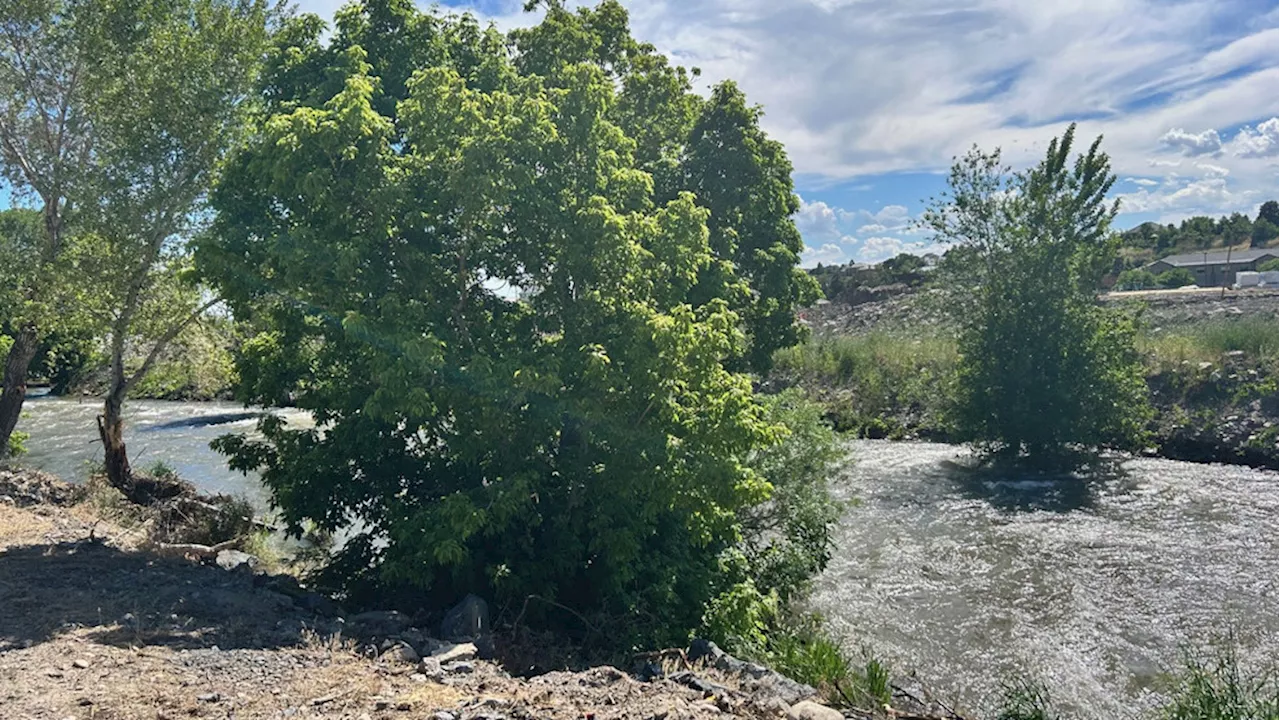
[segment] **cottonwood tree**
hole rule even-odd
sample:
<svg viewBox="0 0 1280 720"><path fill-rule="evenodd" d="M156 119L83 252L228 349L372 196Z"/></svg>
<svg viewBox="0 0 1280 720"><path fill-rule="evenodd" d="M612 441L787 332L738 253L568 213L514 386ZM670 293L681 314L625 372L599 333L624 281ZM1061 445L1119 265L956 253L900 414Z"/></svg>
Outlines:
<svg viewBox="0 0 1280 720"><path fill-rule="evenodd" d="M34 204L40 218L40 230L27 240L24 254L6 271L6 290L14 294L7 319L13 335L4 365L3 393L0 397L0 457L6 453L25 398L28 371L43 334L57 325L67 312L69 269L66 260L68 247L67 218L73 211L72 194L90 154L92 129L84 112L84 103L92 90L85 38L72 27L69 5L55 0L8 0L0 5L0 171L15 201Z"/></svg>
<svg viewBox="0 0 1280 720"><path fill-rule="evenodd" d="M148 372L166 345L214 302L181 282L186 240L202 219L200 205L222 155L242 126L244 106L266 43L271 8L259 0L145 0L127 3L108 0L35 4L25 22L13 24L11 44L21 50L39 42L45 65L58 69L57 78L38 87L61 87L56 113L43 109L51 103L33 91L25 106L34 115L11 134L33 144L58 130L42 117L70 118L64 124L75 131L74 164L49 150L38 164L18 145L11 162L44 204L47 253L56 260L71 234L92 251L93 302L110 339L110 381L99 426L110 482L128 491L132 475L124 442L122 408L128 391ZM19 341L9 355L15 368L31 357L15 357ZM20 68L27 55L14 51ZM23 166L51 168L43 174Z"/></svg>
<svg viewBox="0 0 1280 720"><path fill-rule="evenodd" d="M223 154L243 127L245 106L266 42L271 9L264 0L147 0L129 3L93 2L83 8L85 21L96 26L93 49L96 56L94 92L85 105L94 125L93 157L85 175L95 195L82 201L83 227L105 250L100 284L109 312L110 381L99 426L108 477L115 486L128 489L132 476L123 435L122 407L129 390L146 374L169 342L216 302L182 283L187 240L200 223L201 204ZM127 368L129 342L141 339L140 362Z"/></svg>
<svg viewBox="0 0 1280 720"><path fill-rule="evenodd" d="M760 132L736 89L725 85L707 102L690 92L688 74L629 36L625 10L613 2L571 13L554 4L540 26L506 36L469 18L421 13L408 0L373 0L340 10L328 45L319 19L305 15L285 25L268 57L263 109L250 142L232 159L213 197L218 220L197 251L198 264L242 317L271 328L244 345L239 362L242 399L266 404L291 399L317 419L313 430L264 419L260 442L230 435L219 443L237 469L258 469L289 527L360 528L331 568L352 600L411 587L416 602L446 602L472 590L506 603L530 603L525 621L560 612L568 627L583 627L560 608L627 621L609 630L648 642L688 632L718 584L718 554L740 535L738 511L767 497L769 486L742 458L778 438L738 368L794 336L789 308L814 294L796 270L799 246L785 155ZM717 146L740 173L710 181Z"/></svg>
<svg viewBox="0 0 1280 720"><path fill-rule="evenodd" d="M1109 226L1119 207L1105 198L1115 179L1099 137L1084 154L1071 157L1075 125L1053 140L1043 161L1026 171L1013 172L1001 164L999 151L984 152L975 148L951 168L948 190L923 216L940 241L954 244L948 255L947 282L960 324L957 396L953 417L959 436L984 452L1056 463L1073 457L1073 450L1111 446L1132 449L1141 445L1150 411L1140 359L1135 348L1133 319L1097 304L1095 288L1114 256L1117 239Z"/></svg>

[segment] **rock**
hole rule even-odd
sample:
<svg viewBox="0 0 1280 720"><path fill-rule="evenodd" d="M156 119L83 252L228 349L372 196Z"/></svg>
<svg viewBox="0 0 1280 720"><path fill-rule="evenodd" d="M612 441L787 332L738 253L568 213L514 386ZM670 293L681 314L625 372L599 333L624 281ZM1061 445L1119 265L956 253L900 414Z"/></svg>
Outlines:
<svg viewBox="0 0 1280 720"><path fill-rule="evenodd" d="M795 704L788 711L788 720L844 720L843 714L838 711L819 704L815 702L806 700Z"/></svg>
<svg viewBox="0 0 1280 720"><path fill-rule="evenodd" d="M358 614L346 619L347 633L353 636L362 638L395 636L409 627L411 623L409 618L400 612L393 611L371 611Z"/></svg>
<svg viewBox="0 0 1280 720"><path fill-rule="evenodd" d="M489 612L487 604L483 599L473 594L469 594L447 612L441 624L441 637L446 640L457 642L470 641L489 632Z"/></svg>
<svg viewBox="0 0 1280 720"><path fill-rule="evenodd" d="M73 661L73 666L80 669L86 669L90 667L90 662L85 659L81 658Z"/></svg>
<svg viewBox="0 0 1280 720"><path fill-rule="evenodd" d="M667 679L703 693L714 693L715 685L706 681L699 677L695 673L688 671L681 671L670 675Z"/></svg>
<svg viewBox="0 0 1280 720"><path fill-rule="evenodd" d="M442 665L452 662L457 661L471 660L476 658L478 654L476 646L471 643L462 643L445 646L433 654L433 658Z"/></svg>
<svg viewBox="0 0 1280 720"><path fill-rule="evenodd" d="M797 682L778 673L772 672L768 676L748 683L749 688L757 695L764 695L778 698L786 705L794 704L806 699L814 697L817 693L816 689L811 686Z"/></svg>
<svg viewBox="0 0 1280 720"><path fill-rule="evenodd" d="M257 558L251 554L235 550L223 550L218 553L215 559L215 563L220 567L229 571L245 566L250 569L254 568L259 562Z"/></svg>
<svg viewBox="0 0 1280 720"><path fill-rule="evenodd" d="M494 660L497 656L497 649L493 634L486 634L477 637L474 641L477 651L477 656L483 660Z"/></svg>
<svg viewBox="0 0 1280 720"><path fill-rule="evenodd" d="M441 664L436 658L432 657L422 659L418 666L417 672L425 677L430 679L439 680L443 678L444 674Z"/></svg>
<svg viewBox="0 0 1280 720"><path fill-rule="evenodd" d="M462 661L448 663L442 667L443 671L449 674L470 674L475 671L475 667L472 662Z"/></svg>
<svg viewBox="0 0 1280 720"><path fill-rule="evenodd" d="M428 681L428 676L423 673L411 673L409 677L411 681L419 683L424 683Z"/></svg>
<svg viewBox="0 0 1280 720"><path fill-rule="evenodd" d="M456 720L456 716L450 712L444 711L439 711L430 716L430 720Z"/></svg>
<svg viewBox="0 0 1280 720"><path fill-rule="evenodd" d="M706 659L708 663L713 664L726 654L713 642L700 638L692 641L689 647L687 654L688 660L692 662L699 660Z"/></svg>
<svg viewBox="0 0 1280 720"><path fill-rule="evenodd" d="M648 682L663 678L665 673L661 665L652 661L646 661L637 669L636 674L641 680Z"/></svg>
<svg viewBox="0 0 1280 720"><path fill-rule="evenodd" d="M201 702L216 703L221 700L220 694L216 692L202 694L197 696L197 700Z"/></svg>
<svg viewBox="0 0 1280 720"><path fill-rule="evenodd" d="M416 664L420 662L421 658L419 654L414 648L407 644L399 642L382 654L382 658L391 661L408 664Z"/></svg>

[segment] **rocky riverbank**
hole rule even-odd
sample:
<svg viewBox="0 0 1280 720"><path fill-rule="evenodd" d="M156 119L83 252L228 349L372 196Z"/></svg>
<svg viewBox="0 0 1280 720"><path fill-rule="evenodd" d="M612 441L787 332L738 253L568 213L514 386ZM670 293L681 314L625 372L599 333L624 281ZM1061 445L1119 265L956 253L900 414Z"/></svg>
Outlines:
<svg viewBox="0 0 1280 720"><path fill-rule="evenodd" d="M619 667L573 665L530 676L529 649L489 630L482 603L474 602L438 626L393 610L348 614L334 601L306 589L292 575L264 572L252 556L228 547L207 553L195 545L154 544L143 528L99 513L80 493L50 475L0 467L0 661L0 704L7 718L60 720L66 718L329 718L467 720L510 718L779 718L840 719L843 714L812 702L815 691L759 666L735 660L708 643L696 643L688 649L642 654Z"/></svg>
<svg viewBox="0 0 1280 720"><path fill-rule="evenodd" d="M1275 352L1278 307L1276 290L1122 293L1102 297L1102 302L1121 305L1138 313L1142 327L1139 346L1147 360L1147 384L1156 414L1150 426L1152 454L1171 459L1277 468L1277 372ZM814 333L809 347L781 353L776 371L762 383L765 391L798 385L828 407L828 417L841 429L863 437L953 442L945 421L947 382L955 356L954 334L935 290L910 292L902 285L866 293L860 304L824 303L804 311L803 318Z"/></svg>

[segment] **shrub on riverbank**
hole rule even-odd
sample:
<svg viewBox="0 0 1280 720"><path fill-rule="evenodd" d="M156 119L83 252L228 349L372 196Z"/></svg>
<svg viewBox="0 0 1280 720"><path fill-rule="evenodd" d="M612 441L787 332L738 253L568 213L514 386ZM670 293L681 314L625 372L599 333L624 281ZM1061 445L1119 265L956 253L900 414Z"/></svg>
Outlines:
<svg viewBox="0 0 1280 720"><path fill-rule="evenodd" d="M1277 414L1277 337L1274 317L1222 318L1163 329L1148 328L1138 332L1136 344L1143 361L1146 391L1156 413L1148 426L1161 453L1171 458L1275 466ZM944 332L919 337L875 331L866 334L815 338L806 344L779 352L765 388L798 386L823 406L825 415L842 431L865 437L953 439L945 420L954 387L952 379L957 351L954 339Z"/></svg>
<svg viewBox="0 0 1280 720"><path fill-rule="evenodd" d="M248 400L268 403L289 392L317 417L317 429L296 428L265 418L261 438L224 438L218 445L236 469L257 471L292 531L311 520L325 530L358 527L330 569L352 605L396 599L413 609L442 608L473 592L531 624L617 646L670 644L696 628L709 601L735 577L725 555L744 535L742 512L770 499L771 486L748 458L786 434L754 397L747 370L766 367L774 350L800 338L794 310L817 296L816 282L797 267L803 244L792 219L799 206L785 152L759 128L760 113L730 81L703 97L692 91L691 75L631 36L624 7L610 1L574 11L551 3L541 24L502 36L469 18L421 11L410 3L349 5L329 38L315 16L286 22L270 55L250 139L227 164L210 202L218 217L196 252L202 274L281 351L240 355Z"/></svg>
<svg viewBox="0 0 1280 720"><path fill-rule="evenodd" d="M1118 247L1110 225L1120 205L1105 198L1116 178L1098 137L1087 151L1072 158L1074 124L1062 136L1051 141L1044 159L1033 168L1015 173L1002 164L1000 151L972 150L952 166L947 190L923 215L923 223L935 233L935 241L954 244L938 267L958 330L958 356L949 422L956 438L969 443L982 454L1007 456L1038 464L1072 462L1077 449L1140 448L1144 443L1149 409L1143 387L1141 362L1134 348L1134 322L1124 312L1097 304L1095 289Z"/></svg>

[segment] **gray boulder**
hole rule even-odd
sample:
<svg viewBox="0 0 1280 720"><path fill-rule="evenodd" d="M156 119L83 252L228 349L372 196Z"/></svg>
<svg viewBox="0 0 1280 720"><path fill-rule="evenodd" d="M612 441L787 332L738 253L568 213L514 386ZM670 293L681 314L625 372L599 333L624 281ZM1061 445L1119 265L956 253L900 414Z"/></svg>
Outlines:
<svg viewBox="0 0 1280 720"><path fill-rule="evenodd" d="M235 550L223 550L217 553L215 560L216 564L225 570L234 570L243 566L249 569L254 568L258 563L258 559L251 554Z"/></svg>
<svg viewBox="0 0 1280 720"><path fill-rule="evenodd" d="M473 594L469 594L447 612L441 624L441 637L452 642L468 642L487 634L489 630L489 610L486 602L481 598Z"/></svg>
<svg viewBox="0 0 1280 720"><path fill-rule="evenodd" d="M407 616L397 611L372 611L361 613L347 618L346 623L347 633L353 637L362 638L370 638L377 637L384 638L396 636L410 626L411 622Z"/></svg>

